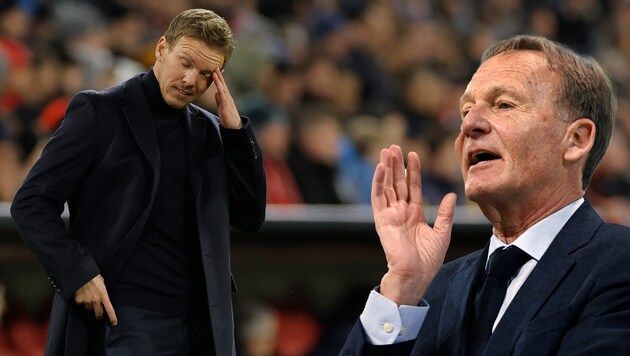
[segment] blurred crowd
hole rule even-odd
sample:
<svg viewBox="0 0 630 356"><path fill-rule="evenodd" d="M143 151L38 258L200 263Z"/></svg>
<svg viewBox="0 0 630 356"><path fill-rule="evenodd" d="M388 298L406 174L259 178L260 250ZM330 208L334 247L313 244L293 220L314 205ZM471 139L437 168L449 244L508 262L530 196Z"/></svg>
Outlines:
<svg viewBox="0 0 630 356"><path fill-rule="evenodd" d="M264 152L270 204L369 204L370 182L380 149L394 142L421 154L425 203L436 204L447 191L459 192L460 204L466 204L451 142L459 129L458 100L484 49L493 42L518 33L542 34L599 60L611 76L620 99L617 126L608 155L593 180L588 197L608 220L630 224L630 161L629 156L630 119L630 2L621 0L274 0L192 0L170 1L140 0L0 0L0 200L10 201L21 181L63 116L68 101L77 90L106 88L149 68L154 63L154 45L172 17L187 7L210 7L229 21L238 43L224 74L242 114L251 118ZM198 104L212 111L215 107L213 93L210 89Z"/></svg>
<svg viewBox="0 0 630 356"><path fill-rule="evenodd" d="M251 118L263 151L270 204L369 204L372 174L381 148L396 143L421 155L425 204L437 204L446 192L458 192L459 204L466 204L452 143L460 128L459 98L476 67L483 50L495 41L517 34L541 34L597 59L609 74L619 99L616 127L608 153L593 178L587 197L608 221L630 225L630 1L616 0L157 0L0 0L0 201L9 201L63 117L68 101L78 90L107 88L151 67L156 43L171 19L183 9L195 7L211 8L228 20L237 40L237 47L224 72L241 114ZM211 111L215 109L212 87L197 103ZM263 312L260 320L270 320Z"/></svg>

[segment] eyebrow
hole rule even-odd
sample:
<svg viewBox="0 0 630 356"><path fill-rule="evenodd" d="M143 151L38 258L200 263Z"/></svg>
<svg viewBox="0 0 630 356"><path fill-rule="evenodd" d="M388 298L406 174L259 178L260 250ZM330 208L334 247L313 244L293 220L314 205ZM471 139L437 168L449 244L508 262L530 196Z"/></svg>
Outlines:
<svg viewBox="0 0 630 356"><path fill-rule="evenodd" d="M501 86L495 85L488 89L483 92L484 97L496 98L501 95L506 94L518 100L522 101L523 99L522 95L518 94L516 90L511 90L511 87ZM460 106L465 102L472 101L472 94L466 91L460 98Z"/></svg>

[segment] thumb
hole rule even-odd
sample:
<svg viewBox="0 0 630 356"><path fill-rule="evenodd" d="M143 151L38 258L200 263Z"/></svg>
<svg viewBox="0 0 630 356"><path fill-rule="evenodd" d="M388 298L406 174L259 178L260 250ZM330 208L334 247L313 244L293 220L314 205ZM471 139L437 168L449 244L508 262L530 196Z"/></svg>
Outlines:
<svg viewBox="0 0 630 356"><path fill-rule="evenodd" d="M436 219L434 225L433 229L445 242L450 243L450 237L454 220L456 201L457 196L453 193L448 193L442 200L439 206Z"/></svg>

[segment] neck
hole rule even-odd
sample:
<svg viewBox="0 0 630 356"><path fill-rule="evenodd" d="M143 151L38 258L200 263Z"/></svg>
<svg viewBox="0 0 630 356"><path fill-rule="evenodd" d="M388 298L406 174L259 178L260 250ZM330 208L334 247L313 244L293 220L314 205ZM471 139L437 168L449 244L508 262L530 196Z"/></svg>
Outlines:
<svg viewBox="0 0 630 356"><path fill-rule="evenodd" d="M480 208L484 214L490 221L493 227L493 233L506 244L512 243L528 229L540 221L549 216L583 196L583 192L579 191L572 194L557 194L553 196L540 196L536 198L523 201L512 200L507 203L494 204L486 203L479 203Z"/></svg>

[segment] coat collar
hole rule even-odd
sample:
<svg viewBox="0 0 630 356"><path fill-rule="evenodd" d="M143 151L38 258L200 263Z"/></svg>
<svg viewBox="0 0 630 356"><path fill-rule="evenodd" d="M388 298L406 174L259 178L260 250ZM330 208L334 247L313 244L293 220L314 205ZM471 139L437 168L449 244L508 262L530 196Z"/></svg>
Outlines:
<svg viewBox="0 0 630 356"><path fill-rule="evenodd" d="M151 166L155 177L159 176L160 166L160 157L159 148L157 142L157 135L152 116L142 84L141 80L145 73L136 76L127 81L122 84L122 98L126 104L122 108L124 114L135 139ZM188 142L190 163L199 162L203 157L203 148L206 140L208 119L204 117L199 109L193 105L187 105L185 113L186 127L186 137ZM218 136L218 122L212 122L216 131Z"/></svg>
<svg viewBox="0 0 630 356"><path fill-rule="evenodd" d="M487 243L484 249L476 252L466 257L451 278L448 289L444 296L444 300L438 302L448 306L441 309L441 313L437 318L437 340L433 340L429 338L419 338L414 347L413 355L420 354L425 354L426 350L433 350L432 352L426 352L428 354L440 354L445 350L434 350L434 345L448 345L448 350L466 350L472 307L475 297L476 287L483 275L485 267L485 257L487 254L489 244ZM451 354L458 354L456 351Z"/></svg>
<svg viewBox="0 0 630 356"><path fill-rule="evenodd" d="M159 177L160 165L160 159L159 148L157 142L157 135L148 103L142 86L141 79L144 74L140 74L123 83L122 86L122 97L126 104L122 109L134 137L140 148L151 165L154 177ZM158 184L154 184L155 190Z"/></svg>

